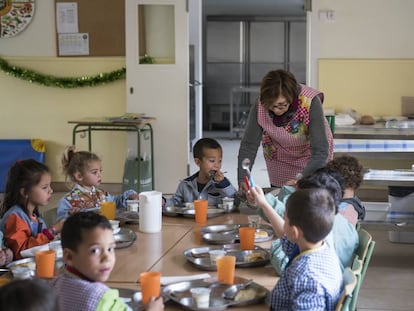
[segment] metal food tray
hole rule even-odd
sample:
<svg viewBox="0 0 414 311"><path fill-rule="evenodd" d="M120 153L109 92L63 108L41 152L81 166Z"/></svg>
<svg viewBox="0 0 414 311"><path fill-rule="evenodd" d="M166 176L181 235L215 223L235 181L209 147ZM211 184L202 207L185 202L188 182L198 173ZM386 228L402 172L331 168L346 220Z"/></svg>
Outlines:
<svg viewBox="0 0 414 311"><path fill-rule="evenodd" d="M139 214L138 212L130 211L125 210L127 209L123 209L116 212L116 219L120 221L125 224L139 224Z"/></svg>
<svg viewBox="0 0 414 311"><path fill-rule="evenodd" d="M29 257L25 258L14 261L11 262L6 265L6 268L13 272L14 269L18 269L19 267L26 268L27 268L33 271L33 273L35 272L36 268L36 262L35 257ZM60 275L62 272L65 266L63 259L64 258L57 258L55 261L55 276Z"/></svg>
<svg viewBox="0 0 414 311"><path fill-rule="evenodd" d="M236 257L236 267L242 268L264 266L269 262L270 258L268 251L258 246L255 246L254 250L240 250L240 244L227 244L222 246L210 246L195 248L191 248L184 251L184 255L186 259L197 267L202 270L214 271L218 269L216 269L216 265L211 263L208 251L215 250L225 250L227 255ZM254 261L246 261L246 256L253 253L259 253L263 259L261 259Z"/></svg>
<svg viewBox="0 0 414 311"><path fill-rule="evenodd" d="M203 240L211 244L230 244L234 243L239 242L238 228L248 226L248 224L230 224L228 225L215 225L207 226L203 227L201 231ZM265 242L273 239L274 235L274 231L271 225L266 224L262 224L257 227L256 231L267 231L267 237L255 237L255 243Z"/></svg>
<svg viewBox="0 0 414 311"><path fill-rule="evenodd" d="M189 218L195 218L195 209L193 208L180 207L168 206L170 207L165 207L162 212L164 216L173 216L171 217L183 216ZM207 211L207 218L211 218L219 216L225 213L226 212L222 209L217 208L213 207L209 207Z"/></svg>
<svg viewBox="0 0 414 311"><path fill-rule="evenodd" d="M18 266L34 267L35 270L35 258L33 257L28 257L26 258L14 261L11 262L6 265L6 268L11 269L12 269Z"/></svg>
<svg viewBox="0 0 414 311"><path fill-rule="evenodd" d="M242 306L261 303L265 300L269 292L266 288L254 282L245 289L248 290L254 290L256 294L255 298L249 300L237 301L223 298L222 295L225 290L231 286L226 284L219 283L214 277L210 279L189 281L176 283L165 286L162 291L164 296L179 304L184 308L188 310L192 310L215 311L224 310L229 307L234 306ZM210 303L208 308L197 308L196 304L191 295L190 289L195 287L207 287L211 289L210 298ZM247 279L235 276L234 284L242 284L248 281Z"/></svg>
<svg viewBox="0 0 414 311"><path fill-rule="evenodd" d="M135 232L129 229L125 228L121 228L121 229L118 233L114 234L114 236L116 244L116 249L126 248L132 245L137 238L137 236Z"/></svg>

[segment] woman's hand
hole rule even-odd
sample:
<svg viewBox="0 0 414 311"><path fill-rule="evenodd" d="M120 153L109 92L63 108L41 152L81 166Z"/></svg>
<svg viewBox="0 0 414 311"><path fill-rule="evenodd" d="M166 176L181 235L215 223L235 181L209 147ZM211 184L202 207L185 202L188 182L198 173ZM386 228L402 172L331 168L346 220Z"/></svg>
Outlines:
<svg viewBox="0 0 414 311"><path fill-rule="evenodd" d="M248 190L246 183L244 181L240 181L239 184L239 191L242 192L246 193Z"/></svg>
<svg viewBox="0 0 414 311"><path fill-rule="evenodd" d="M296 187L297 180L295 179L290 179L292 180L288 180L285 184L289 186L293 186Z"/></svg>

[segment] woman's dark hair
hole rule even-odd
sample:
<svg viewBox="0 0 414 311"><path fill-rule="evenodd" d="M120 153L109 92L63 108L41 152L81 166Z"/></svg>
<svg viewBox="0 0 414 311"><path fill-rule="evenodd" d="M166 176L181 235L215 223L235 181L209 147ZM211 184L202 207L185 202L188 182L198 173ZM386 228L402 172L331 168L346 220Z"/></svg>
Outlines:
<svg viewBox="0 0 414 311"><path fill-rule="evenodd" d="M308 189L299 189L290 195L286 203L286 214L290 225L298 226L302 231L305 239L312 243L316 243L324 239L332 229L335 215L335 205L332 197L328 190L319 188L312 188Z"/></svg>
<svg viewBox="0 0 414 311"><path fill-rule="evenodd" d="M61 243L63 249L67 248L72 250L77 251L78 246L82 243L83 235L84 231L89 231L98 227L100 228L112 230L111 225L107 218L99 214L92 211L86 212L79 212L72 215L67 218L64 223L61 233Z"/></svg>
<svg viewBox="0 0 414 311"><path fill-rule="evenodd" d="M279 69L270 71L264 76L261 83L260 94L260 99L261 103L266 109L270 109L275 100L277 100L281 96L285 97L288 103L292 104L297 95L299 90L297 81L294 75L290 72L283 70Z"/></svg>
<svg viewBox="0 0 414 311"><path fill-rule="evenodd" d="M50 173L49 168L44 164L32 159L28 159L15 162L9 171L5 190L4 199L0 215L3 216L5 212L13 206L17 204L21 206L27 215L29 215L27 208L28 198L21 195L21 189L23 189L25 194L29 194L32 188L38 184L45 173ZM35 215L39 216L38 207L36 206L33 212Z"/></svg>
<svg viewBox="0 0 414 311"><path fill-rule="evenodd" d="M211 149L218 149L222 150L221 146L215 139L211 138L202 138L197 141L193 148L193 157L196 159L202 159L204 155L203 150L204 148Z"/></svg>
<svg viewBox="0 0 414 311"><path fill-rule="evenodd" d="M57 297L53 289L45 280L39 279L25 279L23 280L14 280L0 288L0 310L15 311L57 311L59 310Z"/></svg>

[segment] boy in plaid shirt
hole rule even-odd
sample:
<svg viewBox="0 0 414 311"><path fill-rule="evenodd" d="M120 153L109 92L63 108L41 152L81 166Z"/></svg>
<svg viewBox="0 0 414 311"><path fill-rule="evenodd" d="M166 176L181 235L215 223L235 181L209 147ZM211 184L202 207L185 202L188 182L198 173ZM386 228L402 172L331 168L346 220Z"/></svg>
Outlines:
<svg viewBox="0 0 414 311"><path fill-rule="evenodd" d="M253 197L257 205L263 208L277 234L281 239L284 251L290 258L288 267L283 272L271 295L270 311L283 310L334 310L341 294L343 280L339 260L334 249L325 242L326 237L332 229L335 215L335 203L328 191L324 189L301 189L294 192L287 201L286 206L285 219L274 213L273 209L267 201L261 188L256 187L249 190L248 195Z"/></svg>

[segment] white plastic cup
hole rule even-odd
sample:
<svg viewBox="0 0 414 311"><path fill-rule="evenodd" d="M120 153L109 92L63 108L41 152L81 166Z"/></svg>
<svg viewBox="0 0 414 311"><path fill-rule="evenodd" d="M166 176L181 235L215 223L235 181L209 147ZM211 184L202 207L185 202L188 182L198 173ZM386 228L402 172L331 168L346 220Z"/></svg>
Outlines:
<svg viewBox="0 0 414 311"><path fill-rule="evenodd" d="M197 306L197 308L208 308L210 304L210 295L211 289L203 287L199 287L197 288L191 288L190 291L195 302Z"/></svg>
<svg viewBox="0 0 414 311"><path fill-rule="evenodd" d="M229 212L233 211L234 204L234 200L235 199L226 197L222 199L222 205L223 209L227 212Z"/></svg>
<svg viewBox="0 0 414 311"><path fill-rule="evenodd" d="M216 259L222 256L224 256L226 255L226 251L224 250L210 250L209 253L211 265L216 265Z"/></svg>
<svg viewBox="0 0 414 311"><path fill-rule="evenodd" d="M127 211L132 212L137 212L138 214L139 208L139 200L129 200L125 201L127 202Z"/></svg>

